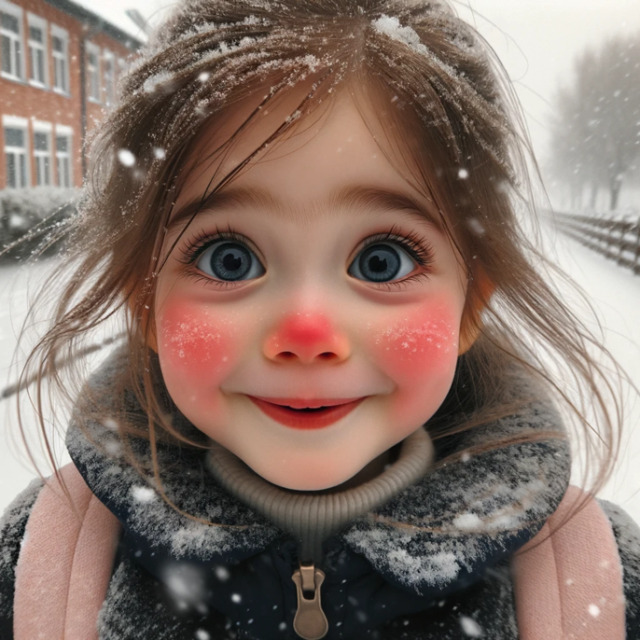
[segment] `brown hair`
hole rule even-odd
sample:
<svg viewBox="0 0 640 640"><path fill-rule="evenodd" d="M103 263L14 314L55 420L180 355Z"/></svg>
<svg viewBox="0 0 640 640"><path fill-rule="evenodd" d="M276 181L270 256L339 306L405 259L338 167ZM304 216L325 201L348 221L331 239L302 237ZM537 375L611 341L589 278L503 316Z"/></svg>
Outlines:
<svg viewBox="0 0 640 640"><path fill-rule="evenodd" d="M591 490L596 491L610 475L619 449L620 400L605 370L588 352L593 346L607 356L621 379L623 371L539 273L543 265L563 278L528 239L537 215L526 159L531 153L518 105L504 72L488 44L444 2L393 0L186 0L160 28L121 84L120 103L95 132L82 212L70 232L68 259L51 278L51 284L72 270L57 301L52 326L30 355L21 380L36 376L34 401L47 446L43 408L45 376L56 393L72 403L79 386L64 386L58 365L62 361L73 362L85 336L119 313L124 318L132 365L123 374L123 385L133 388L148 417L141 425L123 421L118 425L123 442L132 436L150 439L155 479L165 500L155 448L157 439L203 447L207 443L187 438L171 425L166 408L155 391L148 344L155 280L166 226L189 168L188 164L198 133L268 82L271 87L252 114L225 144L241 135L257 112L303 81L311 87L294 112L267 141L268 145L302 120L323 101L327 105L339 90L350 90L356 98L372 101L388 140L378 142L391 161L397 148L413 160L417 173L409 178L435 203L445 229L463 257L469 279L463 331L480 331L480 338L461 359L472 380L474 402L452 408L451 397L445 402L446 414L464 417L452 423L439 412L434 438L471 428L515 410L504 402L500 387L501 375L513 361L530 370L579 421L578 440L585 439L589 456L599 459ZM261 150L264 144L214 186L221 189ZM134 155L136 164L118 162L118 151L125 149ZM561 432L526 434L524 440L564 436ZM485 443L481 450L507 445L513 440ZM586 413L587 402L596 408L595 426ZM130 463L138 465L130 448ZM611 397L615 415L607 408Z"/></svg>

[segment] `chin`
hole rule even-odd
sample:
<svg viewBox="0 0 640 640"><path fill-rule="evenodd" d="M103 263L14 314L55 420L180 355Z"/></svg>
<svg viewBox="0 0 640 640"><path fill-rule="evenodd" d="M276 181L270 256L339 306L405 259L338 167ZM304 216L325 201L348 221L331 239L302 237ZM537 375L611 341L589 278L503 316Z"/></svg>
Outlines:
<svg viewBox="0 0 640 640"><path fill-rule="evenodd" d="M318 470L311 469L309 464L306 469L302 469L297 473L292 473L290 468L285 474L281 469L254 468L254 471L260 475L266 480L282 488L297 491L320 491L336 487L346 482L358 473L358 469L351 472L336 473L337 469L329 470L325 468Z"/></svg>

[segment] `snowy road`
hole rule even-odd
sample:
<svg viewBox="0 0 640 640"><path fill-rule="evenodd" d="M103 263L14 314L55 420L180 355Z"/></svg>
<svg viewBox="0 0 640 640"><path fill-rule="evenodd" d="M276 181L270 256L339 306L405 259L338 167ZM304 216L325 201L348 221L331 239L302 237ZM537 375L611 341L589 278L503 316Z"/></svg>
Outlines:
<svg viewBox="0 0 640 640"><path fill-rule="evenodd" d="M597 312L605 332L605 345L628 371L636 385L640 388L640 277L574 242L547 229L545 235L548 254L586 291ZM16 267L0 267L0 389L15 376L10 373L9 368L16 342L15 335L25 317L27 294L34 291L33 282L51 269L51 263L43 262L27 272ZM640 522L640 409L640 400L627 407L623 452L616 474L601 495L621 505L636 521ZM11 402L0 401L0 435L2 446L0 450L0 512L35 475L28 467L23 453L21 462L17 457L19 437ZM61 463L67 461L65 450L59 440L55 449ZM587 323L593 328L594 323L586 318ZM48 468L44 463L42 469Z"/></svg>

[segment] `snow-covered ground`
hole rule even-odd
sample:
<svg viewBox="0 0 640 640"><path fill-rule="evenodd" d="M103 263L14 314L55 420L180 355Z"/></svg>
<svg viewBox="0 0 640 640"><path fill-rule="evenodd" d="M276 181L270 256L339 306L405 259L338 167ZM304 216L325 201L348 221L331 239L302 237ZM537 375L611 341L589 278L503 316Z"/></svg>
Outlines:
<svg viewBox="0 0 640 640"><path fill-rule="evenodd" d="M546 226L544 236L547 254L583 288L596 309L601 323L605 330L604 343L628 372L636 385L640 386L640 277L557 233ZM16 374L9 370L16 342L16 335L26 314L28 294L34 295L37 280L47 274L53 263L48 260L26 270L13 266L0 266L0 391ZM640 523L640 466L633 461L640 460L640 402L627 406L623 451L615 476L601 495L621 505L636 521ZM20 456L19 433L16 426L13 402L0 400L0 512L35 474L28 466L24 453ZM69 460L59 439L55 448L61 464ZM595 320L580 313L590 327L594 327ZM48 469L42 457L42 470Z"/></svg>

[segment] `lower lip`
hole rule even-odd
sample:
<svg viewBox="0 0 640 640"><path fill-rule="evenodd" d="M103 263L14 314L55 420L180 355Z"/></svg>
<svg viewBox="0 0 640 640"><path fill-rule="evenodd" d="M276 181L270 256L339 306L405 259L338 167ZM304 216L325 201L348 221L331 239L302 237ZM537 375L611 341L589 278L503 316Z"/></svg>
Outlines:
<svg viewBox="0 0 640 640"><path fill-rule="evenodd" d="M354 410L364 399L363 397L351 402L324 409L320 411L310 412L306 412L293 410L261 400L252 396L248 396L267 416L284 425L291 428L305 430L319 429L330 426Z"/></svg>

